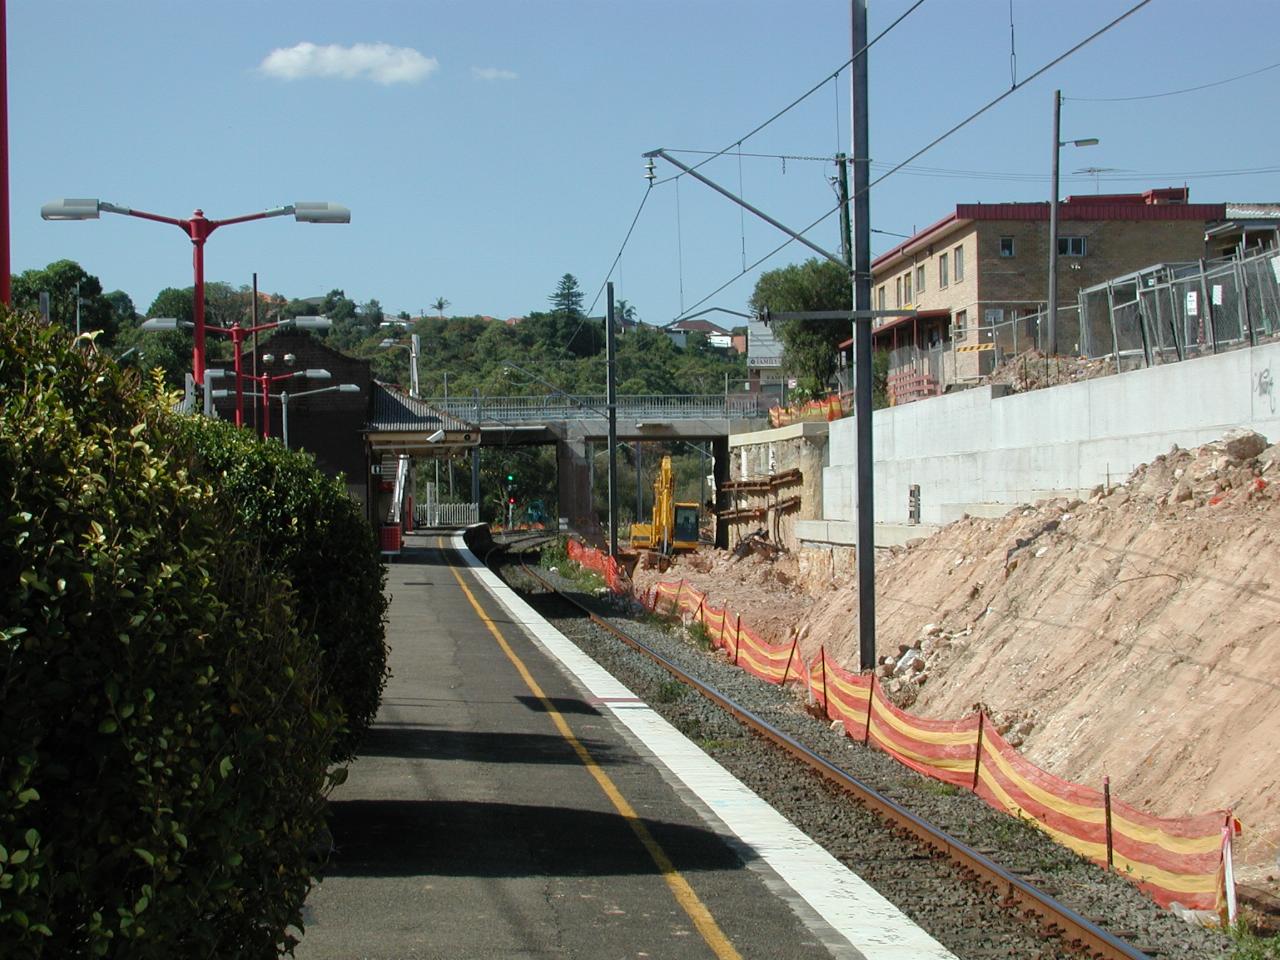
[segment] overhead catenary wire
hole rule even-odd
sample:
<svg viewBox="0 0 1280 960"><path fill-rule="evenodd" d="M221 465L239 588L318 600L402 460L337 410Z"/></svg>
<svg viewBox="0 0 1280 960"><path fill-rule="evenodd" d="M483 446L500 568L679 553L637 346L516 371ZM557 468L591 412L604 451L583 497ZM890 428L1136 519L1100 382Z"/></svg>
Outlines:
<svg viewBox="0 0 1280 960"><path fill-rule="evenodd" d="M864 189L868 190L902 169L1011 95L1119 24L1150 3L1152 0L1140 0L1127 10L1033 72L1027 77L993 99L918 150L905 160L891 166L889 170L870 182ZM790 236L787 240L745 269L718 287L708 295L687 308L682 305L681 316L715 296L759 265L795 241ZM838 211L841 205L837 205L798 233L804 234ZM884 34L886 30L868 43L858 55L865 51ZM720 151L698 164L693 169L703 165L725 151ZM904 13L889 29L906 17ZM918 3L909 8L908 13L918 7ZM852 57L841 69L854 61Z"/></svg>
<svg viewBox="0 0 1280 960"><path fill-rule="evenodd" d="M1120 97L1103 97L1099 98L1081 97L1065 97L1062 99L1079 102L1127 102L1162 98L1204 90L1245 79L1280 67L1280 61L1239 75L1195 86L1158 93Z"/></svg>
<svg viewBox="0 0 1280 960"><path fill-rule="evenodd" d="M865 189L869 190L913 161L979 117L1011 95L1119 24L1150 3L1152 0L1140 0L1121 14L1032 73L1026 78L990 101L883 174L870 182Z"/></svg>
<svg viewBox="0 0 1280 960"><path fill-rule="evenodd" d="M807 99L831 81L838 78L842 71L887 35L925 2L925 0L917 0L913 4L834 71L825 76L801 95L744 135L737 138L718 151L713 152L704 160L693 166L695 170L730 151L755 135ZM661 184L680 177L685 174L681 172L656 182Z"/></svg>

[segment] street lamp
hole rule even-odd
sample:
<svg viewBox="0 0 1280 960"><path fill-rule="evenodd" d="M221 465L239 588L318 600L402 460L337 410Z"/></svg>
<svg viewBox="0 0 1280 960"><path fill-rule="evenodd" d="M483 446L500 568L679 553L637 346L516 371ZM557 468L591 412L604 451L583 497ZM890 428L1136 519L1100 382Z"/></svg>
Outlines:
<svg viewBox="0 0 1280 960"><path fill-rule="evenodd" d="M271 384L297 377L303 377L315 380L324 380L331 379L331 374L328 370L319 368L300 369L272 375L267 368L261 375L252 375L225 370L209 371L210 377L215 378L223 376L236 376L238 396L240 388L240 381L246 379L254 381L259 387L259 392L252 395L263 399L263 439L268 439L270 426L269 407ZM268 353L262 356L263 366L269 368L275 360L274 355ZM283 360L286 365L291 365L295 360L294 354L285 354ZM228 390L220 395L225 396L229 394Z"/></svg>
<svg viewBox="0 0 1280 960"><path fill-rule="evenodd" d="M208 331L227 335L231 338L233 346L234 370L237 379L235 421L237 427L243 426L242 356L243 344L248 336L267 330L287 327L310 330L329 330L333 322L326 316L299 316L246 327L237 319L230 327L206 325ZM194 323L171 318L151 318L140 324L143 331L158 331L193 327Z"/></svg>
<svg viewBox="0 0 1280 960"><path fill-rule="evenodd" d="M1049 237L1049 265L1047 321L1047 353L1057 354L1057 278L1058 240L1059 153L1061 147L1069 145L1078 147L1093 146L1099 143L1098 138L1088 138L1065 141L1060 140L1060 110L1062 101L1061 90L1054 90L1053 143Z"/></svg>
<svg viewBox="0 0 1280 960"><path fill-rule="evenodd" d="M211 233L222 226L292 214L299 223L350 223L350 210L344 206L323 202L300 202L255 213L219 220L210 220L197 208L189 219L182 219L149 213L95 199L64 198L45 204L40 211L44 220L79 220L98 219L102 211L178 226L187 234L193 245L194 291L194 315L193 378L196 384L203 385L205 350L204 258L203 253L204 244Z"/></svg>
<svg viewBox="0 0 1280 960"><path fill-rule="evenodd" d="M420 337L416 333L411 335L410 342L406 343L389 338L384 338L379 344L379 348L386 349L405 348L410 350L410 397L417 399L419 395L419 385L418 362L420 351Z"/></svg>
<svg viewBox="0 0 1280 960"><path fill-rule="evenodd" d="M288 405L291 397L295 399L305 396L329 392L358 393L360 389L358 385L349 383L344 383L291 394L283 390L279 396L282 404L282 437L285 448L289 450L288 427ZM212 396L216 398L224 398L230 395L230 390L212 390ZM257 398L262 395L256 391L252 391L249 395L253 398ZM209 369L208 373L212 376L215 371Z"/></svg>

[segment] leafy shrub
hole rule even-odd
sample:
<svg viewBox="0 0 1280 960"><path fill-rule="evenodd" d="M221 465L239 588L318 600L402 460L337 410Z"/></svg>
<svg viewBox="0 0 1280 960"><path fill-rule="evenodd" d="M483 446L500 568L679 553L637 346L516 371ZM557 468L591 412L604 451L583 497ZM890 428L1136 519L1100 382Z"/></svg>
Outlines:
<svg viewBox="0 0 1280 960"><path fill-rule="evenodd" d="M324 797L330 784L326 765L341 714L320 687L316 638L300 628L292 591L245 543L227 540L233 517L192 471L193 452L175 439L171 400L37 320L0 311L0 494L6 503L0 561L6 589L0 597L0 939L5 957L255 958L274 955L289 942L325 842Z"/></svg>
<svg viewBox="0 0 1280 960"><path fill-rule="evenodd" d="M376 714L388 673L385 639L385 576L371 526L338 480L321 475L309 454L288 450L278 443L263 443L246 430L203 418L186 418L182 430L198 450L201 470L237 516L235 527L260 550L266 562L292 583L301 626L317 635L322 653L321 674L325 687L334 694L345 712L344 726L334 744L333 761L349 759Z"/></svg>

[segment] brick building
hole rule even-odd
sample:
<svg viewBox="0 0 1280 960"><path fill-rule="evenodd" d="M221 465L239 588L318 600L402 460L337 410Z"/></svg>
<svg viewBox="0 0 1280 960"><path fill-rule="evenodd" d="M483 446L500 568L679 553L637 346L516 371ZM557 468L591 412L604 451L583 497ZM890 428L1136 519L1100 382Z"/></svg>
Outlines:
<svg viewBox="0 0 1280 960"><path fill-rule="evenodd" d="M372 380L369 361L348 356L326 346L321 340L303 331L280 331L253 350L244 352L242 363L243 371L276 374L322 368L331 374L327 379L308 379L300 375L276 382L270 387L269 436L282 437L282 390L289 393L289 447L312 452L321 470L328 475L342 475L349 494L362 505L368 502L369 469L363 431L369 419ZM235 414L234 378L229 376L210 381L213 387L227 389L230 395L214 401L218 417L233 421ZM260 399L247 395L258 390L249 380L244 381L245 422L261 432L263 413ZM358 392L329 391L302 397L303 392L349 383L358 386ZM212 365L230 369L230 360Z"/></svg>
<svg viewBox="0 0 1280 960"><path fill-rule="evenodd" d="M882 317L875 320L875 348L891 350L889 389L893 403L938 394L946 384L974 380L990 371L995 354L982 346L1006 325L1026 323L1027 342L1033 342L1035 317L1045 309L1048 284L1049 203L958 204L953 212L873 261L873 307L878 310L915 309L915 316ZM1204 256L1206 225L1225 219L1225 204L1190 204L1187 188L1165 188L1134 194L1071 196L1059 204L1058 247L1059 345L1064 352L1076 350L1075 306L1079 290L1154 263L1194 260Z"/></svg>

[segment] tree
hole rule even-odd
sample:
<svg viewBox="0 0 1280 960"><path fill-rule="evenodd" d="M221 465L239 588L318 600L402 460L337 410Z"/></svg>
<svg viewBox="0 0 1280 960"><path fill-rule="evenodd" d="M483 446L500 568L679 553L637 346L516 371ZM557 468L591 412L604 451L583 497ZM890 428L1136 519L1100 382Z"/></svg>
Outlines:
<svg viewBox="0 0 1280 960"><path fill-rule="evenodd" d="M386 316L378 299L371 299L360 306L359 313L362 323L367 328L378 327Z"/></svg>
<svg viewBox="0 0 1280 960"><path fill-rule="evenodd" d="M442 297L439 297L430 304L431 308L437 311L440 318L443 318L445 309L451 305L450 301Z"/></svg>
<svg viewBox="0 0 1280 960"><path fill-rule="evenodd" d="M851 284L845 268L829 261L812 259L761 274L749 302L752 312L790 312L848 310L852 308ZM802 380L802 386L815 391L824 389L836 370L839 343L848 338L851 328L848 324L822 320L793 320L777 324L778 335L784 347L784 366Z"/></svg>
<svg viewBox="0 0 1280 960"><path fill-rule="evenodd" d="M583 308L584 295L573 275L566 272L559 281L556 289L548 298L552 308L545 326L552 335L554 346L561 350L567 350L572 356L583 357L598 353L602 348L602 329L598 329L585 315Z"/></svg>
<svg viewBox="0 0 1280 960"><path fill-rule="evenodd" d="M110 304L103 295L100 279L86 272L76 261L63 259L52 263L42 269L28 270L14 277L12 283L12 304L18 310L38 311L41 292L49 294L51 320L74 330L76 325L76 298L80 298L79 312L81 332L102 331L98 343L103 346L110 346L117 333L116 319Z"/></svg>

